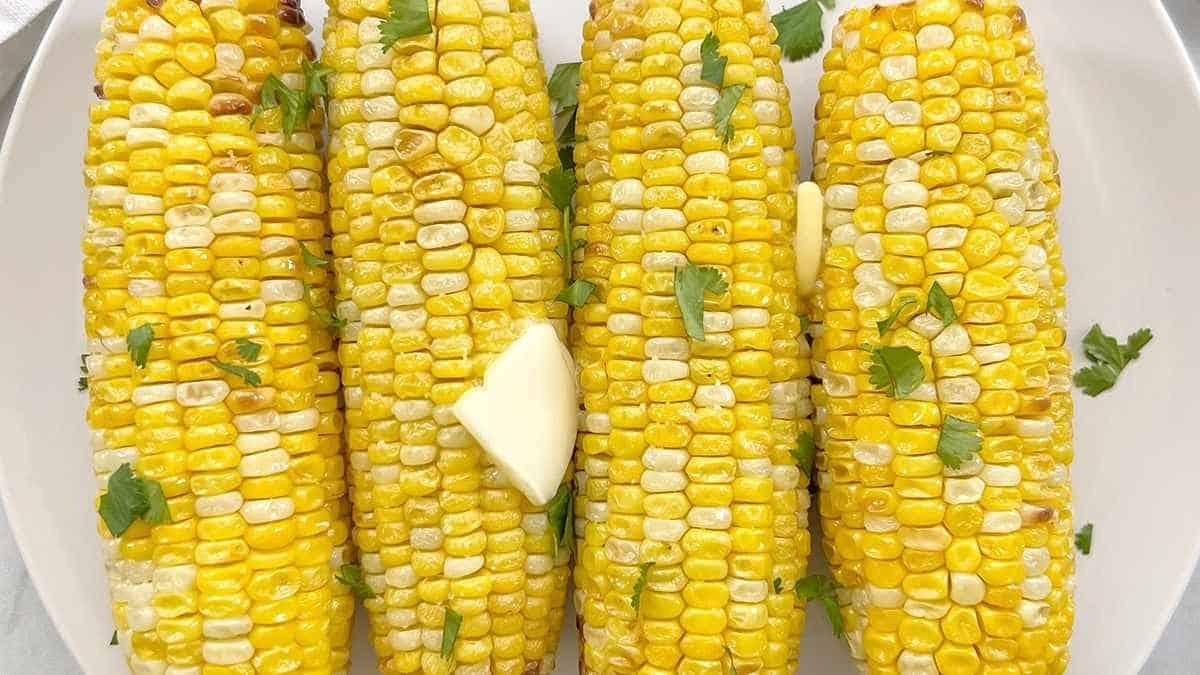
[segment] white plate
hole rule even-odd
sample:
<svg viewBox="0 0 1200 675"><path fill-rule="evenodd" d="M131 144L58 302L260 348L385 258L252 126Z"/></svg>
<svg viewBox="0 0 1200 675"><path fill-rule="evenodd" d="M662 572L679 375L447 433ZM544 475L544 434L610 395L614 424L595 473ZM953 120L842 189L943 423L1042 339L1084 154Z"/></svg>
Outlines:
<svg viewBox="0 0 1200 675"><path fill-rule="evenodd" d="M1076 521L1096 523L1095 552L1080 561L1073 673L1131 674L1145 661L1185 587L1200 551L1200 506L1195 483L1200 470L1195 421L1200 415L1200 367L1193 345L1200 328L1196 275L1200 260L1200 230L1193 222L1200 209L1195 163L1200 156L1200 91L1177 35L1157 0L1128 0L1098 8L1093 0L1027 0L1027 9L1048 72L1054 137L1065 175L1064 238L1071 283L1072 345L1096 321L1120 335L1147 324L1157 337L1113 391L1098 399L1077 399ZM0 161L0 205L6 240L0 251L0 299L7 335L0 353L0 493L34 583L71 651L89 674L124 673L118 649L108 647L111 625L92 513L94 489L83 422L84 397L73 392L81 335L78 239L86 208L80 175L95 40L103 1L65 0L24 85ZM534 0L546 64L577 60L585 1ZM806 672L834 675L853 672L822 617L811 620L801 659ZM788 67L800 148L808 147L819 60ZM568 620L559 673L573 672L576 652L572 618ZM372 672L373 658L365 648L356 651L356 673ZM320 26L324 3L307 0L309 21Z"/></svg>

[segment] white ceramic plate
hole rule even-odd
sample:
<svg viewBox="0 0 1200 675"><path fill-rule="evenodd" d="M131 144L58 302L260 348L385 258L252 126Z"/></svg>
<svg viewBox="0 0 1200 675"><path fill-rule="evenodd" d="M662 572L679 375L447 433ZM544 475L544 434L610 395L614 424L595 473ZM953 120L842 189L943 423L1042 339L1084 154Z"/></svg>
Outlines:
<svg viewBox="0 0 1200 675"><path fill-rule="evenodd" d="M1185 587L1200 551L1200 502L1194 491L1200 467L1195 421L1200 415L1200 366L1192 345L1200 330L1196 274L1200 261L1200 230L1193 221L1200 208L1195 168L1200 152L1200 91L1177 35L1157 0L1106 3L1102 12L1092 0L1027 0L1027 10L1048 71L1054 138L1062 159L1066 196L1061 216L1071 285L1072 345L1097 320L1119 336L1147 324L1157 337L1115 390L1098 399L1077 399L1076 521L1096 523L1096 549L1080 562L1073 673L1133 674L1145 661ZM94 489L83 422L84 398L73 391L81 334L78 238L86 209L80 174L95 40L103 3L98 0L64 0L25 84L0 161L0 204L6 245L0 247L0 299L7 335L0 353L0 493L32 578L66 643L89 675L124 673L118 649L108 647L111 623L91 509ZM577 60L586 1L533 0L546 64ZM819 612L813 612L801 659L805 672L837 675L853 672ZM787 67L800 148L808 147L819 60ZM558 672L573 672L577 653L569 617ZM355 653L356 673L372 673L373 658L361 639ZM305 2L310 22L320 26L325 9L319 0Z"/></svg>

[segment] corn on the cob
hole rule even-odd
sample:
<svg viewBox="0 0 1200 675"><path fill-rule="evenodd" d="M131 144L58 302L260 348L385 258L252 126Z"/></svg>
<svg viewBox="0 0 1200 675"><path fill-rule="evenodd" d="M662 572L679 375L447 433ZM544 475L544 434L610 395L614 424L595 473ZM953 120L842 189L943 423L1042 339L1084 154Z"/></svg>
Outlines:
<svg viewBox="0 0 1200 675"><path fill-rule="evenodd" d="M116 626L132 672L207 675L264 672L327 673L344 670L351 606L333 585L330 565L343 557L345 526L331 521L340 517L336 390L330 339L310 319L305 283L315 285L314 302L321 303L323 272L304 268L299 242L318 247L325 229L319 139L304 120L296 132L286 136L279 108L252 115L259 90L272 74L294 89L304 90L301 62L313 56L294 1L269 0L198 4L187 0L111 0L107 10L96 70L100 101L92 107L86 166L90 213L83 241L91 435L99 481L127 462L138 476L161 484L170 512L169 522L157 526L138 521L117 539L101 524ZM125 337L148 324L155 334L144 368L132 362ZM258 387L217 368L214 361L245 366ZM239 346L257 344L258 358L244 357Z"/></svg>
<svg viewBox="0 0 1200 675"><path fill-rule="evenodd" d="M572 331L585 408L576 460L578 482L576 596L582 645L581 671L591 673L793 672L805 614L791 587L803 575L810 546L807 529L808 481L791 455L800 433L809 431L808 346L802 335L792 244L794 225L794 139L774 29L762 3L685 0L680 4L599 0L585 26L577 129L578 239L587 240L576 275L597 285L592 301L577 311ZM688 263L719 268L730 290L706 301L705 340L688 339L674 293L674 271ZM701 78L700 44L711 31L728 61L723 84L747 86L731 120L735 131L727 145L715 129L714 108L720 89ZM643 566L650 564L636 610L633 602Z"/></svg>
<svg viewBox="0 0 1200 675"><path fill-rule="evenodd" d="M562 286L562 263L554 252L561 222L540 191L540 174L556 162L544 77L527 1L443 0L428 5L433 34L407 38L384 51L380 26L390 13L387 1L339 0L331 3L323 61L332 68L330 183L339 312L348 322L341 347L353 492L354 534L366 580L378 595L366 602L380 667L384 672L533 673L552 671L564 604L568 554L554 549L544 508L534 507L512 488L456 419L451 408L460 395L479 381L489 362L534 321L553 321L564 334L566 307L552 301ZM449 661L441 657L444 626L449 608L463 617Z"/></svg>
<svg viewBox="0 0 1200 675"><path fill-rule="evenodd" d="M1064 343L1064 279L1054 211L1060 200L1056 155L1050 147L1043 76L1024 14L1013 0L919 0L905 5L850 10L835 28L816 107L815 178L825 190L827 240L814 359L823 384L814 391L821 445L819 503L825 551L840 584L852 655L870 673L1063 673L1072 621L1073 560L1069 476L1072 455L1069 359ZM926 381L902 401L875 390L866 374L872 357L859 346L908 346L920 353ZM939 428L950 415L977 424L983 445L955 470L938 458ZM934 282L948 294L955 311L949 324L924 309ZM882 339L875 324L899 309L908 297L916 300Z"/></svg>

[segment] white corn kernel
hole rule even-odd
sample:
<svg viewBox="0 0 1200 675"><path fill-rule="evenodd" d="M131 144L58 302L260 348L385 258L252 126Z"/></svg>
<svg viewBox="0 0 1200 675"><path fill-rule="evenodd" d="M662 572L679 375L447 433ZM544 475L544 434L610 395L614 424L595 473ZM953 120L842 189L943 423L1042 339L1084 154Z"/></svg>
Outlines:
<svg viewBox="0 0 1200 675"><path fill-rule="evenodd" d="M728 507L717 507L693 506L687 514L687 522L691 527L714 530L727 530L732 524L732 510Z"/></svg>
<svg viewBox="0 0 1200 675"><path fill-rule="evenodd" d="M680 492L687 486L688 481L686 475L677 471L672 472L644 471L640 478L640 484L645 491L653 493Z"/></svg>
<svg viewBox="0 0 1200 675"><path fill-rule="evenodd" d="M642 328L642 318L640 314L622 313L613 313L608 318L606 324L609 331L616 335L640 335Z"/></svg>
<svg viewBox="0 0 1200 675"><path fill-rule="evenodd" d="M407 466L419 466L432 463L436 459L437 451L436 446L428 445L403 445L400 450L400 462Z"/></svg>
<svg viewBox="0 0 1200 675"><path fill-rule="evenodd" d="M952 537L948 530L940 525L929 527L914 528L904 527L899 532L901 541L905 546L916 550L932 552L944 551L951 543Z"/></svg>
<svg viewBox="0 0 1200 675"><path fill-rule="evenodd" d="M890 99L885 94L878 92L863 93L854 99L854 116L858 118L870 116L882 115L890 103Z"/></svg>
<svg viewBox="0 0 1200 675"><path fill-rule="evenodd" d="M884 281L873 283L861 283L856 286L853 292L853 298L855 305L861 308L868 308L881 307L887 305L895 295L896 287L890 283Z"/></svg>
<svg viewBox="0 0 1200 675"><path fill-rule="evenodd" d="M725 333L733 330L733 321L732 314L729 312L711 311L713 312L705 312L703 318L703 325L705 333Z"/></svg>
<svg viewBox="0 0 1200 675"><path fill-rule="evenodd" d="M423 203L416 207L413 212L413 217L419 224L424 225L439 223L460 223L467 213L467 205L460 199L447 199Z"/></svg>
<svg viewBox="0 0 1200 675"><path fill-rule="evenodd" d="M1032 600L1042 600L1049 596L1053 589L1052 584L1048 576L1042 575L1034 577L1027 577L1022 584L1022 597Z"/></svg>
<svg viewBox="0 0 1200 675"><path fill-rule="evenodd" d="M688 358L690 351L689 344L686 338L678 337L655 337L646 340L644 351L646 357L652 359L667 359L684 360Z"/></svg>
<svg viewBox="0 0 1200 675"><path fill-rule="evenodd" d="M243 477L261 477L283 473L288 469L290 458L286 451L282 449L276 449L252 455L244 456L241 461L239 467L240 472Z"/></svg>
<svg viewBox="0 0 1200 675"><path fill-rule="evenodd" d="M641 233L644 214L645 210L639 209L620 209L615 211L612 218L612 227L614 232L627 233Z"/></svg>
<svg viewBox="0 0 1200 675"><path fill-rule="evenodd" d="M1036 419L1016 418L1016 434L1023 438L1037 438L1048 437L1053 433L1054 423L1051 418L1038 418Z"/></svg>
<svg viewBox="0 0 1200 675"><path fill-rule="evenodd" d="M1017 611L1021 618L1024 626L1026 629L1038 628L1046 624L1050 615L1050 607L1047 603L1022 600L1018 606Z"/></svg>
<svg viewBox="0 0 1200 675"><path fill-rule="evenodd" d="M827 373L822 379L826 393L830 396L838 398L844 398L857 395L858 391L856 378L853 375L840 373Z"/></svg>
<svg viewBox="0 0 1200 675"><path fill-rule="evenodd" d="M218 640L206 640L202 642L202 656L205 663L217 666L231 666L249 661L254 654L255 649L249 640L244 639Z"/></svg>
<svg viewBox="0 0 1200 675"><path fill-rule="evenodd" d="M904 604L906 597L902 589L898 588L888 588L876 586L867 582L864 587L866 597L871 606L887 609L900 608Z"/></svg>
<svg viewBox="0 0 1200 675"><path fill-rule="evenodd" d="M651 384L686 379L689 374L689 368L687 363L683 361L651 359L642 363L642 377L646 383Z"/></svg>
<svg viewBox="0 0 1200 675"><path fill-rule="evenodd" d="M1024 564L1025 572L1027 578L1040 576L1045 574L1051 562L1051 557L1048 549L1041 547L1035 548L1026 548L1022 553L1022 559Z"/></svg>
<svg viewBox="0 0 1200 675"><path fill-rule="evenodd" d="M683 230L688 224L686 216L681 209L653 208L644 212L642 229L647 233L668 230Z"/></svg>
<svg viewBox="0 0 1200 675"><path fill-rule="evenodd" d="M226 639L248 634L253 627L253 623L248 615L225 618L207 618L203 620L202 629L204 637L211 639Z"/></svg>
<svg viewBox="0 0 1200 675"><path fill-rule="evenodd" d="M889 104L884 115L889 124L893 126L916 126L921 124L922 116L922 110L920 104L914 101L897 101Z"/></svg>
<svg viewBox="0 0 1200 675"><path fill-rule="evenodd" d="M165 147L168 143L170 139L170 133L164 129L143 127L130 127L127 131L125 135L126 144L130 150L157 147Z"/></svg>
<svg viewBox="0 0 1200 675"><path fill-rule="evenodd" d="M244 503L239 512L248 524L261 524L283 520L292 516L295 512L295 506L293 501L289 496L269 499L251 500Z"/></svg>
<svg viewBox="0 0 1200 675"><path fill-rule="evenodd" d="M854 185L842 184L836 184L828 187L824 194L826 206L832 209L852 210L857 208L859 204L858 191L858 187Z"/></svg>
<svg viewBox="0 0 1200 675"><path fill-rule="evenodd" d="M883 199L885 208L892 209L908 206L926 206L929 201L929 192L921 183L913 181L890 184L885 189Z"/></svg>
<svg viewBox="0 0 1200 675"><path fill-rule="evenodd" d="M539 185L542 180L537 168L522 162L510 161L505 164L502 176L505 184Z"/></svg>
<svg viewBox="0 0 1200 675"><path fill-rule="evenodd" d="M720 92L712 86L687 86L681 92L678 99L681 109L685 112L710 112L720 98Z"/></svg>
<svg viewBox="0 0 1200 675"><path fill-rule="evenodd" d="M900 653L897 662L897 668L899 675L938 675L938 669L933 655L924 653L905 650Z"/></svg>
<svg viewBox="0 0 1200 675"><path fill-rule="evenodd" d="M944 480L943 497L948 504L965 504L978 503L986 486L984 481L977 477L968 478L948 478Z"/></svg>
<svg viewBox="0 0 1200 675"><path fill-rule="evenodd" d="M937 250L944 250L957 248L961 246L965 240L967 232L966 228L954 226L944 226L931 229L926 233L926 240L930 249Z"/></svg>
<svg viewBox="0 0 1200 675"><path fill-rule="evenodd" d="M278 411L273 409L269 409L251 413L241 414L234 417L233 422L238 431L244 433L278 430L280 417Z"/></svg>
<svg viewBox="0 0 1200 675"><path fill-rule="evenodd" d="M897 81L911 79L917 77L917 61L915 56L909 55L902 55L900 56L891 56L883 58L880 62L879 69L884 78L890 81Z"/></svg>
<svg viewBox="0 0 1200 675"><path fill-rule="evenodd" d="M965 327L958 323L954 323L944 329L931 343L932 354L936 357L944 357L965 354L971 350L971 342L970 337Z"/></svg>
<svg viewBox="0 0 1200 675"><path fill-rule="evenodd" d="M980 577L974 573L950 572L950 599L959 605L972 606L982 603L986 592L986 585Z"/></svg>
<svg viewBox="0 0 1200 675"><path fill-rule="evenodd" d="M288 413L281 413L279 416L279 422L278 431L285 434L290 433L297 433L316 429L320 420L320 413L317 408L309 408Z"/></svg>
<svg viewBox="0 0 1200 675"><path fill-rule="evenodd" d="M516 142L513 146L513 158L534 166L541 166L545 158L545 149L542 143L536 139L528 139Z"/></svg>
<svg viewBox="0 0 1200 675"><path fill-rule="evenodd" d="M768 582L764 580L750 580L731 577L727 581L731 600L740 603L758 603L763 602L767 599L770 589Z"/></svg>
<svg viewBox="0 0 1200 675"><path fill-rule="evenodd" d="M1021 514L1017 511L1010 510L1008 511L988 511L984 513L983 521L979 532L987 534L1006 534L1019 531L1022 524Z"/></svg>
<svg viewBox="0 0 1200 675"><path fill-rule="evenodd" d="M652 518L646 517L643 523L643 533L648 541L669 542L673 543L681 540L688 530L688 525L682 520Z"/></svg>
<svg viewBox="0 0 1200 675"><path fill-rule="evenodd" d="M226 515L237 512L242 506L243 498L239 491L230 491L221 494L204 496L200 496L196 498L194 507L196 515L200 517L213 517Z"/></svg>
<svg viewBox="0 0 1200 675"><path fill-rule="evenodd" d="M889 211L885 218L885 228L888 233L895 233L925 234L929 229L930 225L928 211L924 207L914 206L900 208Z"/></svg>
<svg viewBox="0 0 1200 675"><path fill-rule="evenodd" d="M1015 465L1004 465L986 464L983 468L979 476L988 486L995 487L1016 487L1020 485L1021 477L1021 471L1019 467Z"/></svg>
<svg viewBox="0 0 1200 675"><path fill-rule="evenodd" d="M236 448L244 455L250 455L278 448L281 442L281 437L279 433L275 431L269 431L261 433L239 434L234 443Z"/></svg>
<svg viewBox="0 0 1200 675"><path fill-rule="evenodd" d="M213 232L219 234L249 234L258 233L261 229L261 217L255 212L237 211L213 217L209 224Z"/></svg>
<svg viewBox="0 0 1200 675"><path fill-rule="evenodd" d="M678 267L686 265L687 259L682 253L674 252L649 252L642 255L641 264L644 270L648 272L663 271L671 271Z"/></svg>
<svg viewBox="0 0 1200 675"><path fill-rule="evenodd" d="M931 601L911 600L905 601L904 608L905 613L911 616L932 620L939 620L945 616L949 611L951 603L944 601Z"/></svg>
<svg viewBox="0 0 1200 675"><path fill-rule="evenodd" d="M1011 171L1005 171L1001 172L993 172L987 175L983 184L986 189L991 193L993 197L1000 197L1009 195L1022 189L1025 184L1025 179L1019 172Z"/></svg>
<svg viewBox="0 0 1200 675"><path fill-rule="evenodd" d="M981 385L973 377L967 376L940 379L936 382L938 399L945 403L974 403L981 394Z"/></svg>
<svg viewBox="0 0 1200 675"><path fill-rule="evenodd" d="M225 380L204 380L180 383L175 390L175 400L183 407L196 407L212 405L224 400L230 392L230 387Z"/></svg>
<svg viewBox="0 0 1200 675"><path fill-rule="evenodd" d="M495 124L495 114L491 107L486 105L476 106L456 106L451 109L450 118L451 122L468 130L478 136L484 136Z"/></svg>
<svg viewBox="0 0 1200 675"><path fill-rule="evenodd" d="M937 24L931 24L923 27L919 30L916 36L916 42L919 51L929 51L939 49L950 48L953 44L955 39L953 30L948 26Z"/></svg>
<svg viewBox="0 0 1200 675"><path fill-rule="evenodd" d="M423 307L419 307L412 309L392 309L389 313L389 326L395 331L413 331L423 329L428 319L428 314Z"/></svg>
<svg viewBox="0 0 1200 675"><path fill-rule="evenodd" d="M136 194L128 194L125 199L123 208L126 216L155 215L163 214L163 201L160 197Z"/></svg>
<svg viewBox="0 0 1200 675"><path fill-rule="evenodd" d="M176 385L172 383L161 383L163 384L143 385L139 386L133 389L131 399L134 404L138 406L145 406L164 401L173 401L176 397Z"/></svg>
<svg viewBox="0 0 1200 675"><path fill-rule="evenodd" d="M639 179L627 178L616 181L613 185L611 191L610 203L615 207L638 208L642 207L642 200L645 188Z"/></svg>
<svg viewBox="0 0 1200 675"><path fill-rule="evenodd" d="M467 241L470 236L464 223L448 223L431 224L421 227L417 232L416 240L419 246L426 250L445 248L458 245Z"/></svg>
<svg viewBox="0 0 1200 675"><path fill-rule="evenodd" d="M785 491L794 489L799 485L800 479L800 470L796 465L778 465L773 467L772 474L773 487L777 491Z"/></svg>
<svg viewBox="0 0 1200 675"><path fill-rule="evenodd" d="M720 384L716 385L698 385L692 400L697 407L715 407L732 408L736 402L735 393L729 385Z"/></svg>
<svg viewBox="0 0 1200 675"><path fill-rule="evenodd" d="M730 163L728 155L724 152L717 150L709 150L691 154L685 160L683 165L686 172L692 175L708 173L728 174Z"/></svg>
<svg viewBox="0 0 1200 675"><path fill-rule="evenodd" d="M856 461L866 465L881 466L885 466L889 465L894 456L894 451L891 445L883 443L878 443L863 441L858 441L854 443L853 452L853 456Z"/></svg>
<svg viewBox="0 0 1200 675"><path fill-rule="evenodd" d="M867 233L858 238L854 246L855 254L860 260L868 262L876 262L881 261L883 256L882 237L881 233Z"/></svg>

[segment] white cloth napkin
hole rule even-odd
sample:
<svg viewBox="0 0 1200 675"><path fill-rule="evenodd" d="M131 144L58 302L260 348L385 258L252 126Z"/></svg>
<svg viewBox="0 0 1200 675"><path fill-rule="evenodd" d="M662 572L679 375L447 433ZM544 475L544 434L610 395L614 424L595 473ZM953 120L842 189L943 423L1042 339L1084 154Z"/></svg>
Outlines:
<svg viewBox="0 0 1200 675"><path fill-rule="evenodd" d="M31 59L52 12L47 10L56 0L0 0L0 97L7 94Z"/></svg>

